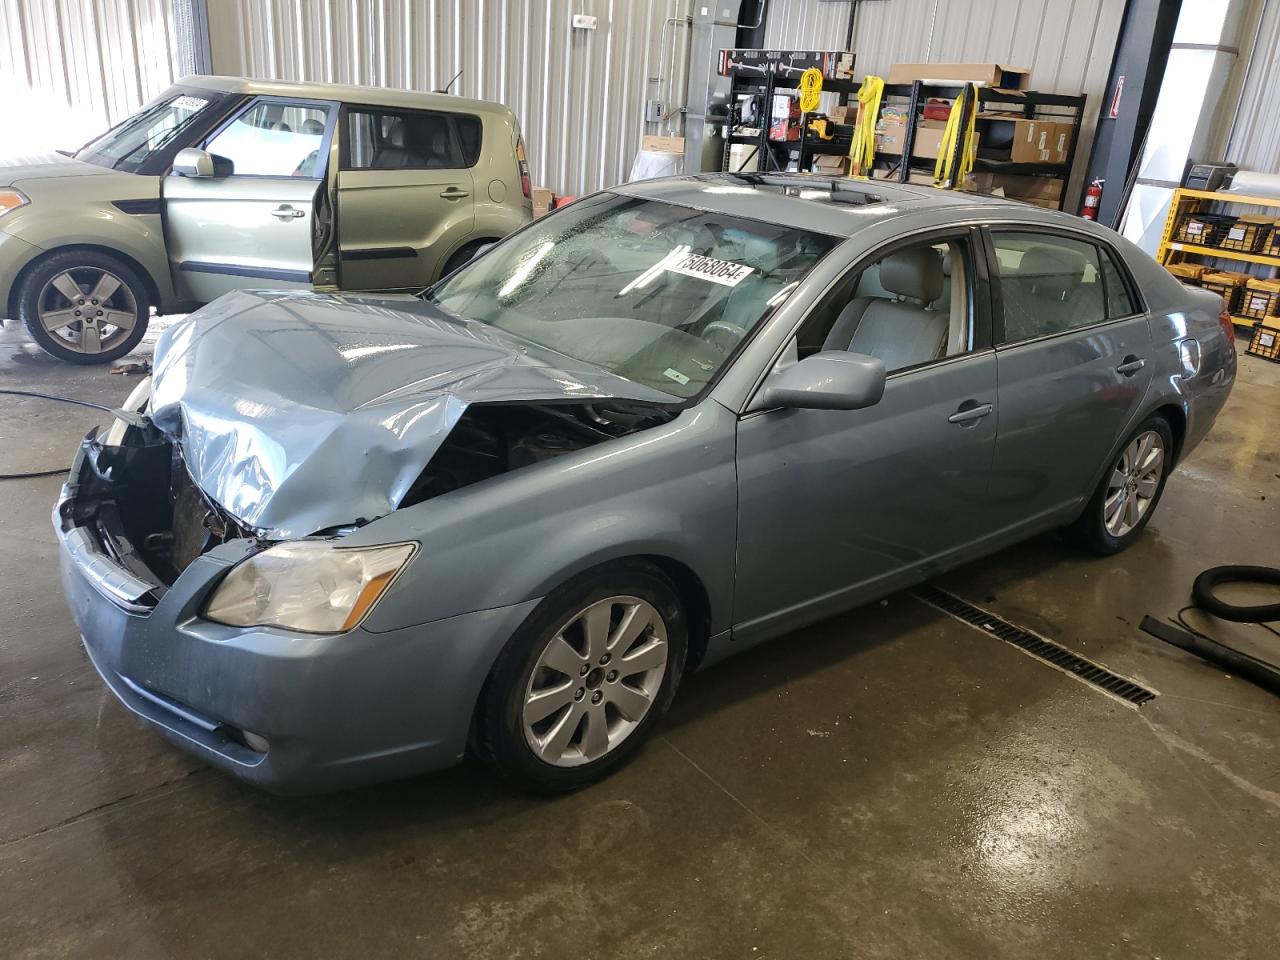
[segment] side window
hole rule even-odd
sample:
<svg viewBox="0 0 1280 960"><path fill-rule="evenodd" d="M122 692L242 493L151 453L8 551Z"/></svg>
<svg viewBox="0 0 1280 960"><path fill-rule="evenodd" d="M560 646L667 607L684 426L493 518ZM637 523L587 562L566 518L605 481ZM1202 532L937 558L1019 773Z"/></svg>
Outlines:
<svg viewBox="0 0 1280 960"><path fill-rule="evenodd" d="M479 147L479 122L475 120L475 129L469 131L470 141L462 133L463 125L459 126L459 136L454 135L454 116L446 113L353 109L348 112L346 125L347 147L344 169L442 169L459 168L472 165L476 159L467 160L468 141L478 159Z"/></svg>
<svg viewBox="0 0 1280 960"><path fill-rule="evenodd" d="M970 351L973 343L972 256L967 238L935 240L895 250L847 275L804 322L797 336L798 359L820 351L841 350L877 356L884 361L887 373Z"/></svg>
<svg viewBox="0 0 1280 960"><path fill-rule="evenodd" d="M1101 322L1108 317L1106 294L1099 264L1099 249L1091 243L1043 233L999 231L992 234L996 256L996 271L1003 304L1004 335L1001 342L1012 343L1063 332Z"/></svg>
<svg viewBox="0 0 1280 960"><path fill-rule="evenodd" d="M210 153L230 159L234 163L233 175L320 178L324 165L320 153L331 107L274 100L261 100L252 105L207 142L205 149Z"/></svg>
<svg viewBox="0 0 1280 960"><path fill-rule="evenodd" d="M479 160L482 144L482 124L478 117L467 115L459 115L454 118L463 156L464 166L473 167Z"/></svg>
<svg viewBox="0 0 1280 960"><path fill-rule="evenodd" d="M1103 277L1105 287L1108 319L1113 319L1131 316L1140 312L1132 297L1129 287L1125 283L1121 268L1115 261L1114 257L1104 248L1100 248Z"/></svg>

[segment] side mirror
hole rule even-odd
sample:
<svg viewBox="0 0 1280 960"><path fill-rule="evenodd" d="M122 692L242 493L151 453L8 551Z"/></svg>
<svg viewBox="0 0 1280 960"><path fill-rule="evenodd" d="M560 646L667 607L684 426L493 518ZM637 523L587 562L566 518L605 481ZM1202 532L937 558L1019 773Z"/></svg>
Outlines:
<svg viewBox="0 0 1280 960"><path fill-rule="evenodd" d="M872 356L841 351L825 351L810 356L774 374L766 384L754 408L765 409L774 407L808 409L852 410L871 406L880 401L885 389L886 373L882 360Z"/></svg>
<svg viewBox="0 0 1280 960"><path fill-rule="evenodd" d="M173 161L172 172L180 176L200 178L219 178L231 175L234 169L233 162L227 158L215 155L198 148L184 148L177 153Z"/></svg>

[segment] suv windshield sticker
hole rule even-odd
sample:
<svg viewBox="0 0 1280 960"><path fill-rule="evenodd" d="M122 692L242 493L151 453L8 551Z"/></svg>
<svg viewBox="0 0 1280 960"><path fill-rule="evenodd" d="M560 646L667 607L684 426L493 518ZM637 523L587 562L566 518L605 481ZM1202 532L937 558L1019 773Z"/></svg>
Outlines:
<svg viewBox="0 0 1280 960"><path fill-rule="evenodd" d="M663 375L677 383L683 386L689 383L690 378L682 374L678 371L672 368L668 368L663 371Z"/></svg>
<svg viewBox="0 0 1280 960"><path fill-rule="evenodd" d="M755 268L728 261L696 254L692 254L681 261L667 267L668 270L685 275L732 287L737 285L755 270Z"/></svg>
<svg viewBox="0 0 1280 960"><path fill-rule="evenodd" d="M184 95L178 97L173 100L171 106L177 109L196 111L203 109L208 104L208 100L193 96Z"/></svg>

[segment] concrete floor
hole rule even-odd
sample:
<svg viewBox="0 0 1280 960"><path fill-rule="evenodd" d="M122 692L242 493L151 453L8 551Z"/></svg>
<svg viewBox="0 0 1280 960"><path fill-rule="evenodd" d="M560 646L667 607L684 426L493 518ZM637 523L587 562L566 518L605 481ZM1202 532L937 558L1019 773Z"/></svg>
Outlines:
<svg viewBox="0 0 1280 960"><path fill-rule="evenodd" d="M0 954L34 957L703 957L1273 957L1280 937L1280 702L1137 631L1143 614L1170 615L1185 602L1194 574L1215 562L1276 562L1280 510L1280 366L1242 357L1240 382L1215 432L1171 480L1163 503L1141 544L1117 559L1086 559L1050 535L944 577L942 586L1156 688L1161 696L1137 711L903 595L782 639L687 680L668 723L631 766L598 787L551 801L510 795L478 766L322 798L277 800L196 764L135 723L107 692L85 659L59 593L48 513L60 480L2 481L0 486ZM0 396L0 473L62 466L95 417L91 410ZM0 385L119 403L136 380L51 362L10 325L0 335ZM1257 629L1214 624L1212 632L1276 652L1274 639Z"/></svg>

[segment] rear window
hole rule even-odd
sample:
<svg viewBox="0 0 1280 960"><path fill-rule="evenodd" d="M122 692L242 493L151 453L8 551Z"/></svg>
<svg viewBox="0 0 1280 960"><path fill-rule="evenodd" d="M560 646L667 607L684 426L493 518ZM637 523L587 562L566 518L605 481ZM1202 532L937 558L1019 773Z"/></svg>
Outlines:
<svg viewBox="0 0 1280 960"><path fill-rule="evenodd" d="M441 112L380 110L369 108L355 108L348 111L345 127L343 169L455 169L473 166L478 160L481 147L481 124L477 117Z"/></svg>

